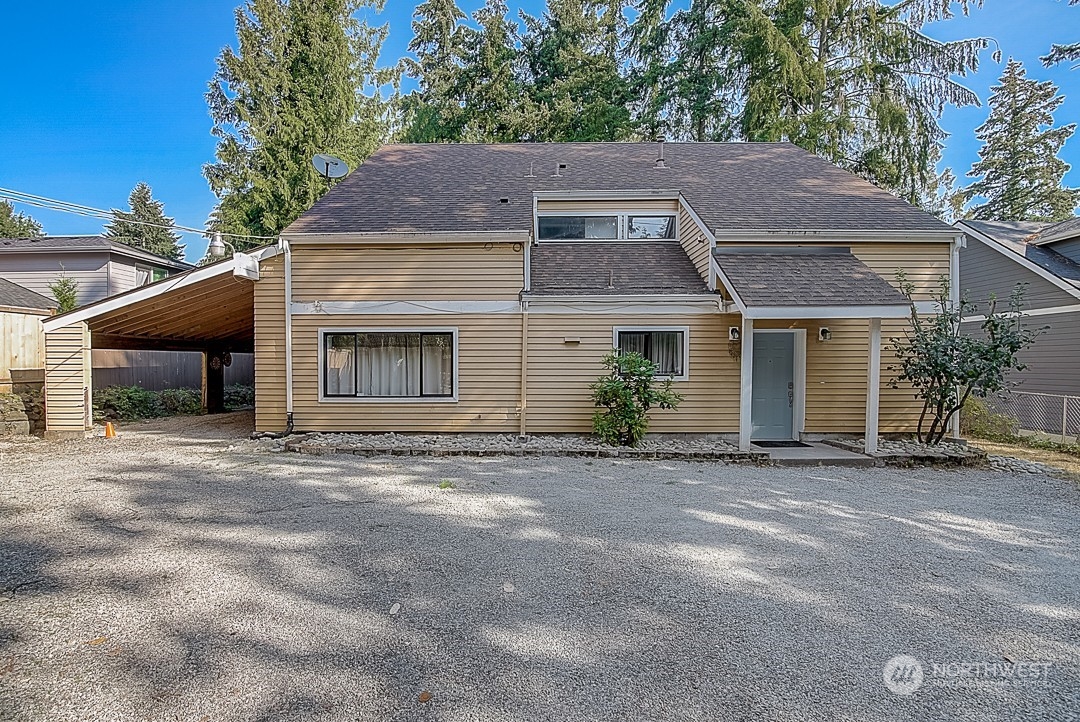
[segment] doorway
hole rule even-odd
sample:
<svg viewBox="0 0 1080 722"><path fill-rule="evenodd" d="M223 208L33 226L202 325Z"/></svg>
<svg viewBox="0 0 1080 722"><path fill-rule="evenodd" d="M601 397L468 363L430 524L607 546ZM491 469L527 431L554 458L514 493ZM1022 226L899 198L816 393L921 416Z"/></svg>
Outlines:
<svg viewBox="0 0 1080 722"><path fill-rule="evenodd" d="M802 430L803 420L805 369L805 329L755 330L753 334L753 372L752 377L751 440L797 440Z"/></svg>

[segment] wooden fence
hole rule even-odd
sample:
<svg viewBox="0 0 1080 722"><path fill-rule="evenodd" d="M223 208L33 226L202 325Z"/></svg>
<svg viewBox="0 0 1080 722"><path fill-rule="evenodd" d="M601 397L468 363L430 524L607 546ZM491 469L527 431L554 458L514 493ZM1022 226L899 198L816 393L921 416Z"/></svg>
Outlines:
<svg viewBox="0 0 1080 722"><path fill-rule="evenodd" d="M192 352L148 351L92 349L93 385L95 389L110 386L137 386L156 391L168 388L201 388L202 368L202 354ZM253 353L232 353L232 365L225 369L225 385L239 384L254 385Z"/></svg>
<svg viewBox="0 0 1080 722"><path fill-rule="evenodd" d="M44 337L41 319L48 317L49 312L35 313L9 312L0 312L0 392L11 391L11 369L29 369L44 368Z"/></svg>

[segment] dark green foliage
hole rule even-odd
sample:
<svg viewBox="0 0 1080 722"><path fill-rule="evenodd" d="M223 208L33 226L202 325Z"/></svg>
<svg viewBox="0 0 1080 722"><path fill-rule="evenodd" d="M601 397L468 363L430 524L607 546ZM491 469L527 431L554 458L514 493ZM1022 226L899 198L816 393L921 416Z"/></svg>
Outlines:
<svg viewBox="0 0 1080 722"><path fill-rule="evenodd" d="M117 420L126 421L177 415L196 415L202 413L202 395L200 389L167 389L157 392L138 387L113 386L94 390L93 397L94 418L100 420Z"/></svg>
<svg viewBox="0 0 1080 722"><path fill-rule="evenodd" d="M963 297L955 306L950 302L948 277L941 278L936 302L941 310L930 317L920 316L911 297L915 288L901 272L897 274L901 289L911 301L910 326L903 339L892 338L890 348L896 356L897 364L889 369L898 373L890 383L893 388L900 388L901 383L910 384L923 404L918 426L919 442L937 444L944 438L952 418L970 397L983 398L1006 389L1009 374L1027 367L1018 358L1019 353L1033 344L1040 331L1026 328L1022 312L1024 285L1019 283L1011 294L1007 310L999 312L996 300L991 297L985 318L977 334L961 331L962 317L973 315L976 306Z"/></svg>
<svg viewBox="0 0 1080 722"><path fill-rule="evenodd" d="M30 216L20 212L16 212L12 203L6 200L0 200L0 238L37 238L43 235L41 224Z"/></svg>
<svg viewBox="0 0 1080 722"><path fill-rule="evenodd" d="M255 401L254 386L250 385L234 384L225 386L224 404L225 408L230 411L254 407Z"/></svg>
<svg viewBox="0 0 1080 722"><path fill-rule="evenodd" d="M176 260L182 260L184 255L184 246L178 244L181 236L173 230L175 224L173 219L165 216L163 204L152 197L152 190L148 184L140 182L133 189L128 200L130 211L126 212L115 209L112 210L113 219L106 227L104 235L108 238L152 253Z"/></svg>
<svg viewBox="0 0 1080 722"><path fill-rule="evenodd" d="M355 16L362 9L378 12L384 0L248 0L236 13L238 49L225 48L217 60L218 68L206 96L218 141L216 161L204 166L204 174L219 201L211 220L213 230L268 238L276 235L316 201L330 186L317 172L310 161L315 153L329 153L344 159L353 169L390 136L391 103L383 97L382 88L396 83L396 71L377 68L377 59L388 28L370 26ZM266 242L254 239L235 243L241 249Z"/></svg>
<svg viewBox="0 0 1080 722"><path fill-rule="evenodd" d="M649 422L648 414L651 408L676 409L682 400L682 396L673 390L671 378L659 380L655 377L657 366L638 352L621 353L614 349L602 358L601 365L610 372L590 385L595 406L603 408L594 413L593 421L594 431L605 443L612 445L637 446L647 433Z"/></svg>
<svg viewBox="0 0 1080 722"><path fill-rule="evenodd" d="M64 275L62 275L47 286L57 302L57 313L65 313L74 309L78 306L78 282Z"/></svg>
<svg viewBox="0 0 1080 722"><path fill-rule="evenodd" d="M1006 443L1014 442L1018 438L1019 422L1014 418L1006 415L993 412L983 399L969 397L964 404L961 413L961 432L966 437L977 438Z"/></svg>
<svg viewBox="0 0 1080 722"><path fill-rule="evenodd" d="M1072 217L1080 198L1080 189L1063 187L1062 181L1071 166L1057 156L1064 144L1075 132L1076 124L1054 127L1053 114L1065 100L1053 83L1027 79L1022 63L1010 59L989 101L991 110L987 121L975 131L976 137L983 142L977 161L967 175L979 179L963 190L965 199L982 198L986 200L970 209L970 217L983 220L1031 221L1062 221Z"/></svg>
<svg viewBox="0 0 1080 722"><path fill-rule="evenodd" d="M1062 44L1053 44L1048 55L1041 58L1044 65L1048 67L1064 62L1080 61L1080 42L1061 45ZM1080 5L1080 0L1070 0L1069 5Z"/></svg>
<svg viewBox="0 0 1080 722"><path fill-rule="evenodd" d="M454 0L427 0L416 7L412 24L414 36L408 47L416 58L405 58L403 65L405 72L418 81L418 89L402 99L402 111L407 120L404 135L405 142L440 142L460 140L465 122L463 65L465 53L466 29L461 23L466 17Z"/></svg>

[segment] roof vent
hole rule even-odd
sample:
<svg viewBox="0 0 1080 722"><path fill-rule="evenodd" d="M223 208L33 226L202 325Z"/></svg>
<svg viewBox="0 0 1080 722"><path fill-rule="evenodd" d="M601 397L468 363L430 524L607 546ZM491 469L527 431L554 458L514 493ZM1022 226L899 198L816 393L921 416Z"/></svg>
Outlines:
<svg viewBox="0 0 1080 722"><path fill-rule="evenodd" d="M555 172L552 177L562 177L561 171L567 168L567 163L558 163Z"/></svg>
<svg viewBox="0 0 1080 722"><path fill-rule="evenodd" d="M667 167L665 160L664 154L665 150L665 144L663 140L658 141L659 150L659 154L654 164L654 168L661 169L666 169Z"/></svg>
<svg viewBox="0 0 1080 722"><path fill-rule="evenodd" d="M523 177L529 178L533 178L538 177L535 175L534 168L534 164L530 161L530 166L529 173Z"/></svg>
<svg viewBox="0 0 1080 722"><path fill-rule="evenodd" d="M499 203L502 204L508 204L509 202L509 198L507 197L500 197L499 199Z"/></svg>

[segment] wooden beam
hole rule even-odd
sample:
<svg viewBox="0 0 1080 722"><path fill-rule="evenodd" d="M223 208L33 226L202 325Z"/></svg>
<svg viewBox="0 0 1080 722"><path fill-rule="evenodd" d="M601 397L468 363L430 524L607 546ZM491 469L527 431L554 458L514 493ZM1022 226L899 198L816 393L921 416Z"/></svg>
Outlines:
<svg viewBox="0 0 1080 722"><path fill-rule="evenodd" d="M92 338L92 347L105 349L136 350L195 351L204 351L208 345L213 345L226 348L231 352L246 353L253 352L254 342L252 338L236 337L221 339L192 340L188 339L142 337L135 336L108 335L93 333Z"/></svg>

